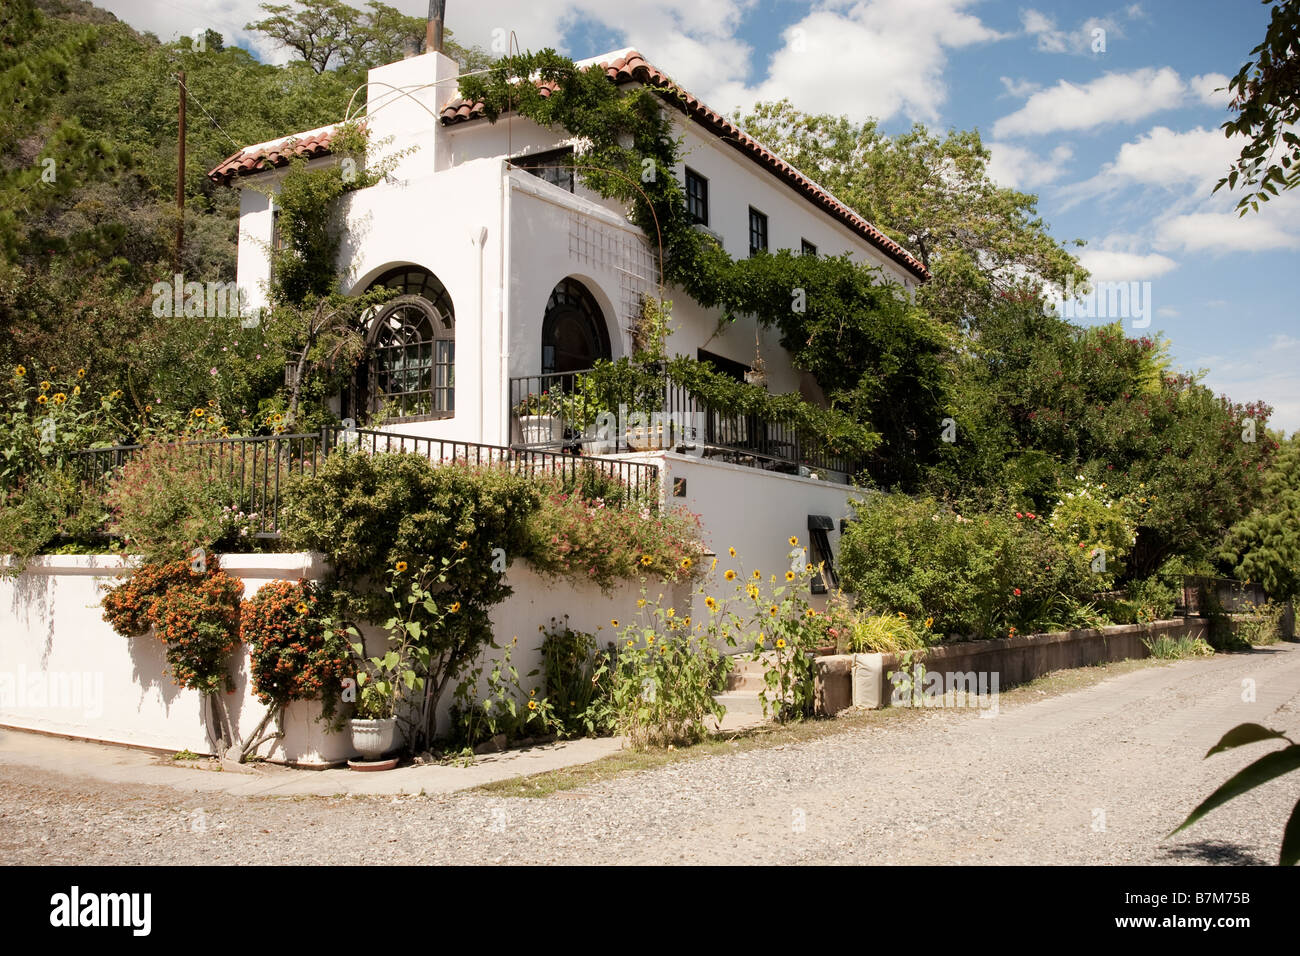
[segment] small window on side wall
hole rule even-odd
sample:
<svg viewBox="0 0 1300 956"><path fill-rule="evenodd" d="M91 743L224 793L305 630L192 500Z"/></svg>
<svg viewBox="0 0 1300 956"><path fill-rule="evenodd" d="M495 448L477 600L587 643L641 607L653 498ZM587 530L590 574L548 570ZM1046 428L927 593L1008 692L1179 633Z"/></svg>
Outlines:
<svg viewBox="0 0 1300 956"><path fill-rule="evenodd" d="M816 245L806 239L801 239L801 255L815 257L818 255L818 249Z"/></svg>
<svg viewBox="0 0 1300 956"><path fill-rule="evenodd" d="M567 191L574 192L574 151L572 146L560 149L512 158L509 162L514 166Z"/></svg>
<svg viewBox="0 0 1300 956"><path fill-rule="evenodd" d="M694 223L703 225L707 227L709 223L709 203L708 180L687 166L685 173L687 210Z"/></svg>
<svg viewBox="0 0 1300 956"><path fill-rule="evenodd" d="M751 206L749 210L749 234L750 256L754 255L759 251L765 251L768 247L768 216Z"/></svg>

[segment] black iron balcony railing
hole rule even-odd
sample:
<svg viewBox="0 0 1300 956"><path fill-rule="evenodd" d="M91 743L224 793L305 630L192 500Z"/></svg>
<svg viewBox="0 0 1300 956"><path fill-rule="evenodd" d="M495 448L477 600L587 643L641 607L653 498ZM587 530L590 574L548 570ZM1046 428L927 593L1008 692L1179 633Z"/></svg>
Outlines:
<svg viewBox="0 0 1300 956"><path fill-rule="evenodd" d="M624 407L608 409L591 400L581 386L583 371L512 377L509 381L509 400L513 413L512 448L541 449L595 456L650 450L669 449L790 474L810 475L846 482L861 466L852 456L830 451L823 442L789 424L765 420L758 415L732 412L709 406L684 387L665 379L653 395L638 395L635 410Z"/></svg>
<svg viewBox="0 0 1300 956"><path fill-rule="evenodd" d="M621 460L602 460L543 450L514 448L391 433L377 430L327 427L316 433L192 440L179 443L201 449L203 467L215 478L228 479L236 491L237 505L247 514L256 516L251 534L261 538L280 538L283 483L292 475L313 473L326 456L343 446L368 453L398 452L415 453L432 461L508 468L524 474L556 479L564 490L613 489L605 495L607 505L614 507L641 506L657 509L660 497L659 467L651 463ZM80 477L99 495L142 445L118 445L72 452Z"/></svg>

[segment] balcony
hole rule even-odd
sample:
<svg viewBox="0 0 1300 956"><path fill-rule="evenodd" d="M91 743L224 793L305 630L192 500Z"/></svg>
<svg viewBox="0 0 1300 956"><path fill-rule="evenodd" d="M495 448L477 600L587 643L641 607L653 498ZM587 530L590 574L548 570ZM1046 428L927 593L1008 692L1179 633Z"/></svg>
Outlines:
<svg viewBox="0 0 1300 956"><path fill-rule="evenodd" d="M663 377L652 395L641 391L632 407L606 408L585 390L582 377L592 370L510 378L509 399L512 415L511 447L522 450L541 450L599 457L654 451L672 451L769 471L847 484L862 467L857 458L829 450L823 441L786 423L764 420L757 415L731 412L710 406L684 388Z"/></svg>

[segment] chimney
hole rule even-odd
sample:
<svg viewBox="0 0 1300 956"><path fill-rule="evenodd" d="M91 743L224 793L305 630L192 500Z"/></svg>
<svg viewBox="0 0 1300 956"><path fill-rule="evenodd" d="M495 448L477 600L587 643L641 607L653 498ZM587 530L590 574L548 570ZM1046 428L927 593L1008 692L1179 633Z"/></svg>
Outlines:
<svg viewBox="0 0 1300 956"><path fill-rule="evenodd" d="M429 0L429 9L427 22L425 51L443 53L443 27L445 15L445 0Z"/></svg>

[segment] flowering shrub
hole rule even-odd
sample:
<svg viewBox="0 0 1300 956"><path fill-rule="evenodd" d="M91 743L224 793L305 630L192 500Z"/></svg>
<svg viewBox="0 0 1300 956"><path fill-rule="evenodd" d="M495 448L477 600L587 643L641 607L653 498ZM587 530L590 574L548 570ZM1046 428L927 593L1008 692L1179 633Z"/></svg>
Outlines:
<svg viewBox="0 0 1300 956"><path fill-rule="evenodd" d="M193 548L211 549L222 543L236 540L241 523L232 510L239 494L234 482L224 478L211 469L207 451L201 446L154 444L143 449L126 464L110 486L105 498L112 517L112 532L121 536L128 547L151 561L171 561L189 554Z"/></svg>
<svg viewBox="0 0 1300 956"><path fill-rule="evenodd" d="M1130 502L1107 493L1106 483L1093 483L1079 475L1072 490L1067 491L1055 506L1048 521L1049 529L1066 544L1084 551L1097 567L1099 591L1113 582L1116 574L1122 569L1122 561L1136 542L1136 527L1127 514Z"/></svg>
<svg viewBox="0 0 1300 956"><path fill-rule="evenodd" d="M347 640L330 628L325 592L318 585L308 582L275 581L264 585L243 605L240 622L240 638L249 648L253 689L264 704L281 707L294 700L322 700L322 719L333 720L343 689L343 680L353 676L355 670Z"/></svg>
<svg viewBox="0 0 1300 956"><path fill-rule="evenodd" d="M856 593L860 606L880 614L903 613L914 622L932 618L935 633L985 638L1005 636L1014 628L1021 633L1072 625L1080 607L1098 589L1099 577L1092 573L1085 550L1065 545L1057 536L1043 531L1040 520L1017 518L1005 508L962 516L931 497L913 499L903 495L878 495L856 505L857 519L851 522L841 542L842 579L846 590Z"/></svg>
<svg viewBox="0 0 1300 956"><path fill-rule="evenodd" d="M528 525L530 540L528 559L541 573L578 582L594 583L607 592L619 581L651 576L669 584L693 580L699 576L703 550L698 517L682 510L661 513L629 506L621 509L607 506L603 499L588 500L580 496L556 490L545 496Z"/></svg>
<svg viewBox="0 0 1300 956"><path fill-rule="evenodd" d="M643 590L635 620L624 622L614 619L609 622L619 636L611 676L611 698L616 732L626 736L634 748L696 743L707 735L706 717L722 718L726 709L713 697L722 687L731 660L721 655L702 627L688 616L679 617L674 606L664 604L662 595L650 600Z"/></svg>
<svg viewBox="0 0 1300 956"><path fill-rule="evenodd" d="M229 655L239 643L242 582L214 568L195 573L188 562L180 561L162 565L145 565L135 571L126 581L112 588L103 598L104 618L123 636L138 636L153 628L157 637L167 646L166 658L177 685L211 694L229 683L227 664Z"/></svg>

